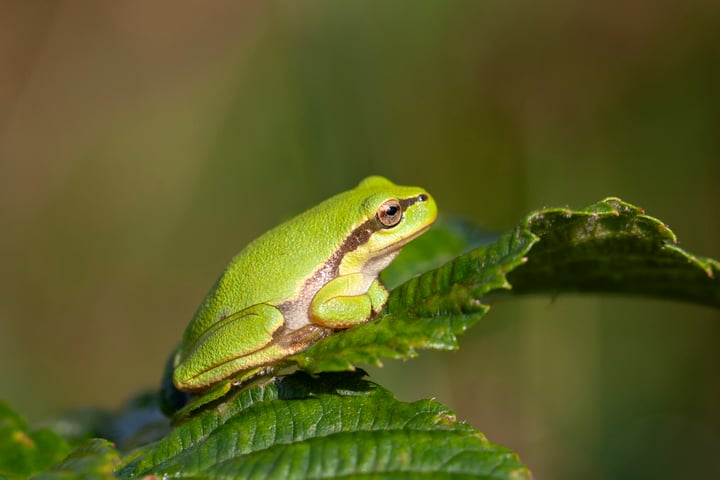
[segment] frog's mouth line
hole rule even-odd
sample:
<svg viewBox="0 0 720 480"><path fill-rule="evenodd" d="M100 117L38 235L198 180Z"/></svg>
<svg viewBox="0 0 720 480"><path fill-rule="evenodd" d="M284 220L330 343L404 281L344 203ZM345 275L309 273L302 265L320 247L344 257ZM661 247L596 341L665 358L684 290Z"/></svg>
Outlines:
<svg viewBox="0 0 720 480"><path fill-rule="evenodd" d="M418 230L412 234L403 238L397 242L382 249L375 252L375 255L379 256L396 253L411 241L418 237L427 231L433 224L429 224Z"/></svg>

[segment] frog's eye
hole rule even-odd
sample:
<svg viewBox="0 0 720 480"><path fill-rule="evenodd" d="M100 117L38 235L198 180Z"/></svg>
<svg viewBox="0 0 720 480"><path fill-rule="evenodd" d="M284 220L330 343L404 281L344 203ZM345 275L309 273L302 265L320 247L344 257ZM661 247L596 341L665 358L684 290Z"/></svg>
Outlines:
<svg viewBox="0 0 720 480"><path fill-rule="evenodd" d="M391 228L399 224L402 219L402 215L403 213L400 201L396 199L392 199L384 202L378 209L376 213L376 218L377 220L383 228Z"/></svg>

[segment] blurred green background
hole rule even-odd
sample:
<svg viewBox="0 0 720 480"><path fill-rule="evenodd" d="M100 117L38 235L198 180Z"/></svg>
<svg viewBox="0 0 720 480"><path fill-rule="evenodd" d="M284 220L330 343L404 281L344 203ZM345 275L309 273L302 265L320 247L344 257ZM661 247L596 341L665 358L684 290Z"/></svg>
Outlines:
<svg viewBox="0 0 720 480"><path fill-rule="evenodd" d="M380 173L399 183L422 185L435 195L442 212L462 215L491 230L506 231L530 210L549 205L583 206L614 194L669 223L687 250L720 258L720 4L716 1L526 1L288 2L4 2L0 15L0 395L33 420L81 406L119 407L130 395L157 386L164 361L225 262L247 242L282 219L358 182L365 174ZM497 442L516 450L539 479L680 478L720 475L720 314L710 309L655 300L566 296L505 301L460 339L461 351L424 353L416 360L369 369L372 378L407 400L434 396Z"/></svg>

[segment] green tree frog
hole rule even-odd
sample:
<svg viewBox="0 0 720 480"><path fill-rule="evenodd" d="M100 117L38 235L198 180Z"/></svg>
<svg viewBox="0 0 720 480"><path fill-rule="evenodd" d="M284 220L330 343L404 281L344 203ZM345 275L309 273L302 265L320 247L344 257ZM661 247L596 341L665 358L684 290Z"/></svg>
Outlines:
<svg viewBox="0 0 720 480"><path fill-rule="evenodd" d="M245 379L305 348L335 330L348 328L367 321L382 309L389 294L377 276L395 257L404 245L427 230L436 219L437 207L432 197L422 188L396 185L383 177L373 176L365 179L354 189L336 195L260 236L233 258L200 306L186 330L173 360L172 382L180 391L198 393L229 379Z"/></svg>

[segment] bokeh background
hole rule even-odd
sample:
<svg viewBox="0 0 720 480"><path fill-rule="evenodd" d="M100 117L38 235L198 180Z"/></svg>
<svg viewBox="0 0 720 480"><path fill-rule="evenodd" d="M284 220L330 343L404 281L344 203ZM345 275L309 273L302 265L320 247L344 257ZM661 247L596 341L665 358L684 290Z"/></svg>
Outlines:
<svg viewBox="0 0 720 480"><path fill-rule="evenodd" d="M412 1L282 1L262 2L2 2L0 12L0 394L33 421L84 405L117 408L137 392L157 386L165 359L225 262L244 244L279 221L375 173L431 190L444 213L464 216L490 230L505 231L531 210L547 205L581 207L612 195L636 204L669 223L689 251L720 258L720 4L716 0L662 1ZM460 352L428 352L409 362L388 361L384 369L369 369L372 378L408 400L435 396L495 441L516 450L539 479L678 478L720 475L720 314L707 308L646 299L563 295L557 298L527 298L502 303L460 339Z"/></svg>

